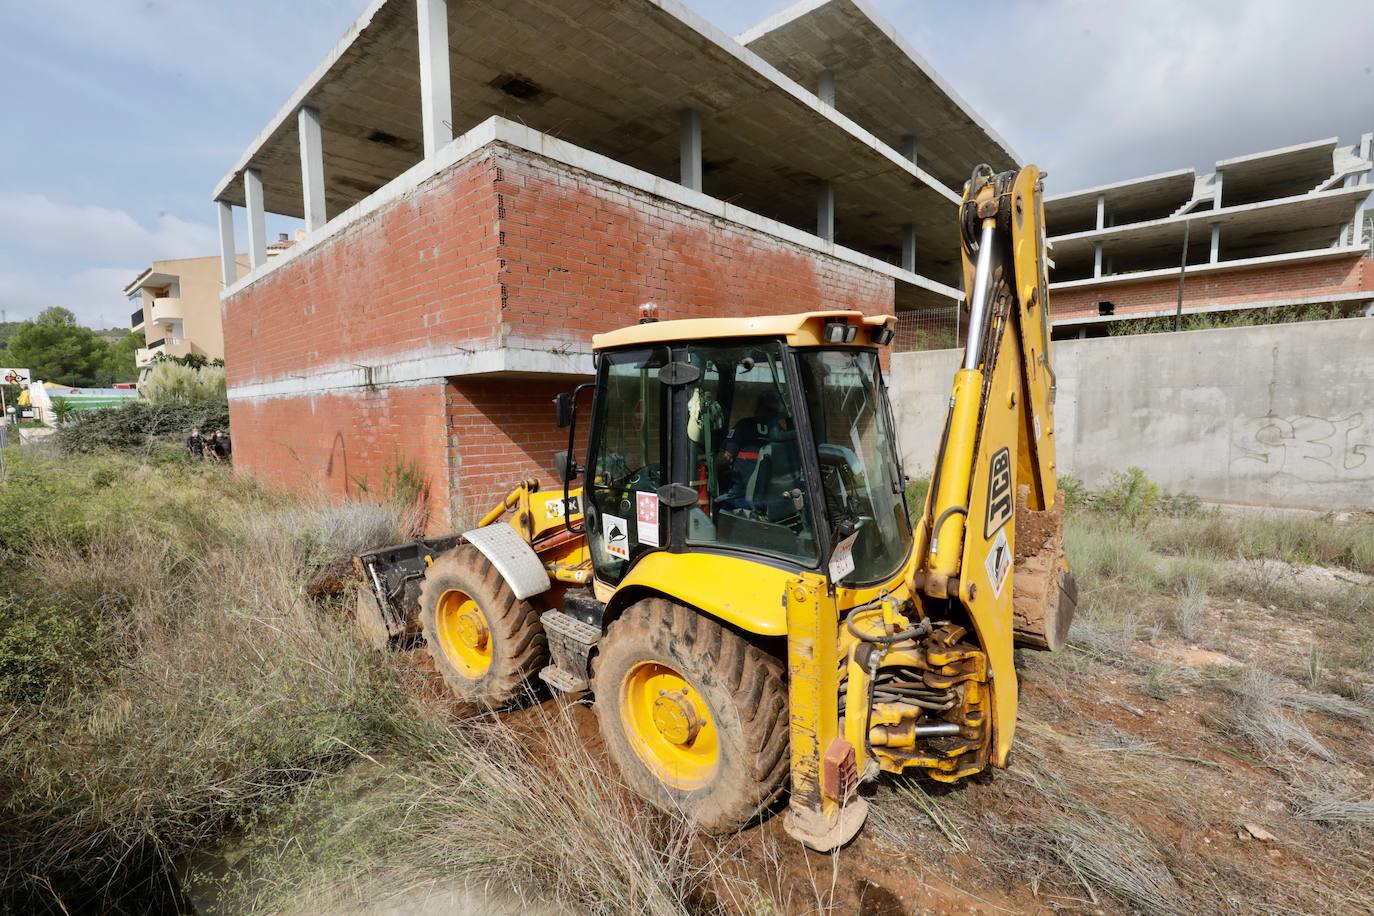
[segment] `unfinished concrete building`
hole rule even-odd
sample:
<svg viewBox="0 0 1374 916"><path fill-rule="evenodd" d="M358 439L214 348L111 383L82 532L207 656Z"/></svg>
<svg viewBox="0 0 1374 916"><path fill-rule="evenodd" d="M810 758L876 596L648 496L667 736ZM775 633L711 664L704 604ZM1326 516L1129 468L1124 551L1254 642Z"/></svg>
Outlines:
<svg viewBox="0 0 1374 916"><path fill-rule="evenodd" d="M807 0L733 39L671 0L375 0L215 187L224 256L222 305L231 414L238 466L274 481L341 494L384 487L388 476L419 474L430 496L431 524L440 528L529 475L553 478L553 455L564 436L552 423L550 398L590 371L589 336L635 321L640 303L656 302L667 319L835 307L881 313L951 305L958 300L957 191L976 162L1011 168L1017 157L863 0ZM269 261L263 219L268 211L305 219L304 238ZM250 269L241 277L235 268L234 207L246 207Z"/></svg>
<svg viewBox="0 0 1374 916"><path fill-rule="evenodd" d="M1176 315L1182 276L1183 314L1306 306L1335 306L1338 313L1365 310L1374 300L1374 274L1365 210L1371 191L1371 134L1365 134L1356 145L1343 146L1334 138L1217 161L1214 173L1201 175L1188 168L1046 197L1046 221L1052 250L1051 303L1057 337L1106 334L1111 322Z"/></svg>

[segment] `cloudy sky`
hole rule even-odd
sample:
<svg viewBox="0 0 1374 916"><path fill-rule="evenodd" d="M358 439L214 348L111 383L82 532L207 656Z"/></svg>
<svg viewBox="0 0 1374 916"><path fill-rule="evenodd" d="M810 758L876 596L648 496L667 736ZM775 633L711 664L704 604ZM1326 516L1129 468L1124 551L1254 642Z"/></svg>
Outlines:
<svg viewBox="0 0 1374 916"><path fill-rule="evenodd" d="M129 309L119 290L153 259L205 255L217 250L210 190L246 145L361 11L365 0L46 0L42 3L0 0L0 116L0 308L8 319L30 317L47 305L65 305L93 326L125 324ZM1052 190L1063 190L1187 166L1209 171L1215 159L1336 135L1349 144L1374 127L1374 7L1369 0L1015 0L874 0L876 6L1022 156L1050 170ZM787 5L785 0L687 0L687 4L732 34ZM277 220L269 232L295 225Z"/></svg>

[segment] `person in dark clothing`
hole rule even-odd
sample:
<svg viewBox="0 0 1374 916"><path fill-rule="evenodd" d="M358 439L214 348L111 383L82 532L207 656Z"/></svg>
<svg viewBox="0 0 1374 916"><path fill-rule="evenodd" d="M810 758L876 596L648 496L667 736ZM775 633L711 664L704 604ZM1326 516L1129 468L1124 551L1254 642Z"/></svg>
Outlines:
<svg viewBox="0 0 1374 916"><path fill-rule="evenodd" d="M193 428L190 434L185 441L186 448L192 457L197 458L203 458L205 453L205 441L202 437L198 428Z"/></svg>
<svg viewBox="0 0 1374 916"><path fill-rule="evenodd" d="M217 430L210 436L209 445L210 454L213 459L219 461L229 461L232 453L232 445L229 435L221 430Z"/></svg>
<svg viewBox="0 0 1374 916"><path fill-rule="evenodd" d="M786 427L786 421L782 414L780 398L774 390L765 390L757 399L753 415L741 419L730 428L723 449L723 457L730 470L730 485L719 502L719 508L741 508L747 504L746 490L760 457L761 450L776 438Z"/></svg>

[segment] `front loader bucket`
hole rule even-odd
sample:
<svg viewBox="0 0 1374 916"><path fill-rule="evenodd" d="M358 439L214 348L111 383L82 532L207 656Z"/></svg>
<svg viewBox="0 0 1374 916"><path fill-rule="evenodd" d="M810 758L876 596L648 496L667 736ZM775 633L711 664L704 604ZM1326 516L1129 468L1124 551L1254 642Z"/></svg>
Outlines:
<svg viewBox="0 0 1374 916"><path fill-rule="evenodd" d="M1013 591L1013 623L1016 645L1040 650L1057 651L1066 642L1077 603L1077 585L1069 571L1064 551L1064 531L1062 502L1045 511L1030 510L1027 505L1028 487L1022 486L1018 491L1015 521L1015 553L1012 579Z"/></svg>

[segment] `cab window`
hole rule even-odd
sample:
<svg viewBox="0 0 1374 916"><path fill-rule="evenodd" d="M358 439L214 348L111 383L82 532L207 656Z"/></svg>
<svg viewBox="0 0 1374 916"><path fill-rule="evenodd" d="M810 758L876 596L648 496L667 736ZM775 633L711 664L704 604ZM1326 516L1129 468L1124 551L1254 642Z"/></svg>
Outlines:
<svg viewBox="0 0 1374 916"><path fill-rule="evenodd" d="M666 347L633 351L606 353L600 360L600 387L585 495L585 514L589 546L598 577L613 584L620 581L631 561L646 551L663 545L667 528L660 516L657 491L666 481L667 454L665 428L670 388L659 381L659 371L669 359Z"/></svg>
<svg viewBox="0 0 1374 916"><path fill-rule="evenodd" d="M689 510L688 539L689 544L738 548L772 555L805 565L814 565L817 555L812 514L807 499L791 394L783 368L782 343L767 341L742 344L689 346L688 359L702 373L691 389L688 410L689 478L698 495L696 505Z"/></svg>

